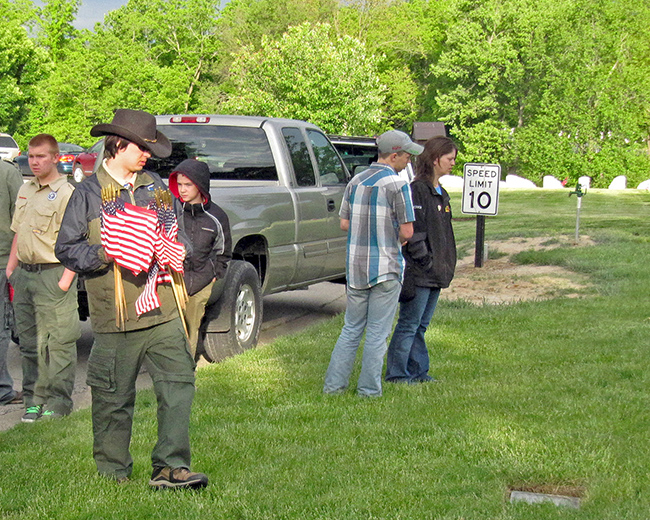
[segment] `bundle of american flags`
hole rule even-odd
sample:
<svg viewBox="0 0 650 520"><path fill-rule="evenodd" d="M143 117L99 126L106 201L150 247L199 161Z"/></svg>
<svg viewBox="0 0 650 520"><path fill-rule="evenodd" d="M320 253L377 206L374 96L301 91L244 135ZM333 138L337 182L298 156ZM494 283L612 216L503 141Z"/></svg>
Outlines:
<svg viewBox="0 0 650 520"><path fill-rule="evenodd" d="M178 225L172 204L171 194L167 191L159 189L154 192L154 199L146 209L124 202L119 196L119 190L114 184L102 188L101 239L105 252L115 260L116 327L124 330L124 322L128 319L120 267L128 268L135 275L146 270L148 274L144 290L135 303L136 315L141 315L161 306L156 289L158 283L171 282L179 312L183 322L187 294L183 278L184 247L177 242Z"/></svg>
<svg viewBox="0 0 650 520"><path fill-rule="evenodd" d="M178 228L178 223L173 209L171 192L159 189L154 192L154 199L150 204L148 209L156 214L158 224L154 244L153 261L149 269L147 282L144 290L136 302L136 313L140 315L161 306L156 290L157 283L171 282L174 295L181 317L183 317L188 298L183 278L183 262L185 255L185 248L177 242Z"/></svg>

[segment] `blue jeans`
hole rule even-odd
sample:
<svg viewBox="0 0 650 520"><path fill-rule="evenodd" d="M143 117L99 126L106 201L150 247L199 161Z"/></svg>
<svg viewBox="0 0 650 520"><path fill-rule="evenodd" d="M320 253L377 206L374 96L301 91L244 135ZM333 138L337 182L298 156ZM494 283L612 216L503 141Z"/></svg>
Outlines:
<svg viewBox="0 0 650 520"><path fill-rule="evenodd" d="M413 300L401 303L398 321L388 349L387 362L386 381L395 382L415 382L432 380L428 374L429 368L429 357L424 336L435 310L440 293L440 288L416 287L416 294Z"/></svg>
<svg viewBox="0 0 650 520"><path fill-rule="evenodd" d="M358 290L347 286L347 305L344 326L332 353L325 379L324 393L340 393L347 388L358 348L365 330L366 334L361 371L357 387L358 394L364 396L382 396L381 380L384 356L387 348L386 341L391 330L398 303L401 284L398 280L390 280L378 284L369 289Z"/></svg>

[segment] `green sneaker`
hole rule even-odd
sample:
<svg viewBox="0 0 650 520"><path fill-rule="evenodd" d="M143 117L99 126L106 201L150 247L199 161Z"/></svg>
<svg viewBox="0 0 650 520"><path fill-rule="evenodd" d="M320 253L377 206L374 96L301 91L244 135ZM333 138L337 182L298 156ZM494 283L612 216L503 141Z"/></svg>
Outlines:
<svg viewBox="0 0 650 520"><path fill-rule="evenodd" d="M27 423L32 423L39 419L41 415L42 405L31 406L26 408L25 413L21 419L22 422Z"/></svg>

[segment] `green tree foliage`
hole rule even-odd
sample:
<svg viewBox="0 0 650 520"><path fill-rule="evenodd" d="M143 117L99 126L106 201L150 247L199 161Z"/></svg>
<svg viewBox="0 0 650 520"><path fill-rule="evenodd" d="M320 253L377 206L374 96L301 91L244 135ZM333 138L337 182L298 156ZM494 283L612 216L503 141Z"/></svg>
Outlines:
<svg viewBox="0 0 650 520"><path fill-rule="evenodd" d="M215 36L215 21L218 13L216 0L130 0L128 4L108 14L103 24L96 27L95 32L86 31L68 44L65 54L57 63L56 73L41 85L38 105L34 106L29 118L29 128L32 133L45 130L51 132L60 140L68 140L87 146L94 141L87 133L92 125L110 119L116 108L144 109L154 113L175 113L191 111L198 105L198 90L210 63L218 56L219 43Z"/></svg>
<svg viewBox="0 0 650 520"><path fill-rule="evenodd" d="M49 50L51 58L55 61L62 59L64 55L66 47L77 34L77 31L73 25L81 0L45 0L43 7L39 9L39 20L40 30L38 34L38 41Z"/></svg>
<svg viewBox="0 0 650 520"><path fill-rule="evenodd" d="M539 183L544 173L575 182L580 175L592 175L595 186L607 186L616 175L627 173L633 183L648 173L649 164L644 150L648 132L648 24L650 20L648 7L635 5L634 9L615 0L588 1L584 0L548 0L541 3L528 0L489 0L485 2L458 0L454 6L455 22L448 29L444 50L432 69L436 80L438 112L463 146L465 160L497 162Z"/></svg>
<svg viewBox="0 0 650 520"><path fill-rule="evenodd" d="M263 37L274 39L278 38L292 26L296 26L305 22L316 23L330 23L335 19L338 8L338 0L231 0L225 5L217 22L216 33L223 50L218 59L211 64L209 72L213 79L211 83L203 85L200 105L204 111L208 111L219 105L231 94L230 68L235 58L246 49L259 50Z"/></svg>
<svg viewBox="0 0 650 520"><path fill-rule="evenodd" d="M377 57L380 80L386 87L386 101L382 117L385 128L400 128L408 132L412 129L412 124L416 119L430 118L431 112L426 101L431 98L432 87L430 66L439 54L445 33L444 29L448 0L354 0L343 4L337 17L337 27L340 32L355 37L364 43L368 51Z"/></svg>
<svg viewBox="0 0 650 520"><path fill-rule="evenodd" d="M559 151L559 164L552 173L561 178L569 178L572 183L581 175L591 175L595 186L606 187L616 175L626 174L630 185L635 185L647 178L650 165L647 154L650 108L650 55L648 45L650 34L650 11L646 3L631 8L612 1L589 2L575 0L565 12L564 29L554 40L562 51L555 54L555 68L548 76L548 85L538 112L526 129L516 136L516 144L522 173L531 178L548 167L536 148L546 148L550 152Z"/></svg>
<svg viewBox="0 0 650 520"><path fill-rule="evenodd" d="M39 93L39 102L30 113L31 133L42 131L50 132L62 141L76 142L82 145L90 145L95 141L89 134L90 127L99 122L110 120L115 108L137 108L159 113L180 112L183 108L184 97L180 94L186 85L181 76L167 68L161 68L151 59L146 46L134 43L127 48L121 40L114 38L112 34L97 34L89 41L76 41L68 51L58 74L52 74Z"/></svg>
<svg viewBox="0 0 650 520"><path fill-rule="evenodd" d="M338 8L336 0L232 0L224 7L223 14L219 22L219 37L232 52L236 53L244 46L259 48L263 37L274 39L279 38L289 27L299 25L305 22L318 23L327 23L333 20Z"/></svg>
<svg viewBox="0 0 650 520"><path fill-rule="evenodd" d="M196 89L201 82L208 66L218 57L221 45L217 36L216 22L219 15L219 0L130 0L126 6L110 14L106 22L105 33L127 48L133 42L147 54L147 60L162 69L167 69L165 75L171 74L180 76L184 85L180 91L185 112L196 103Z"/></svg>
<svg viewBox="0 0 650 520"><path fill-rule="evenodd" d="M376 59L367 53L363 45L357 40L348 36L334 37L330 25L305 23L299 26L290 28L280 39L262 38L261 48L257 51L247 46L236 58L231 69L232 90L235 94L225 101L220 108L227 112L305 119L321 126L326 132L347 134L374 133L381 127L381 110L384 100L384 88L378 79Z"/></svg>
<svg viewBox="0 0 650 520"><path fill-rule="evenodd" d="M504 162L508 160L513 129L523 127L530 112L535 110L543 85L548 59L544 45L546 35L542 19L545 13L525 3L529 0L490 0L483 2L460 0L455 6L454 21L448 30L443 52L432 70L437 82L437 106L442 119L453 128L454 135L463 143L466 157L473 161L485 161Z"/></svg>
<svg viewBox="0 0 650 520"><path fill-rule="evenodd" d="M33 24L35 19L32 2L24 1L0 0L0 11L4 15L0 28L0 130L18 134L20 130L22 121L28 109L35 101L35 86L47 72L47 60L44 52L36 46L35 42L29 35L27 27Z"/></svg>

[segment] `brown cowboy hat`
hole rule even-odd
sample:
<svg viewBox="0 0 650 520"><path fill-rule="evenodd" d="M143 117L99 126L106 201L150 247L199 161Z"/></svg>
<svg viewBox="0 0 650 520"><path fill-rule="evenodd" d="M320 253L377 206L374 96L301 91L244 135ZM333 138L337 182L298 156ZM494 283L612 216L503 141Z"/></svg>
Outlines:
<svg viewBox="0 0 650 520"><path fill-rule="evenodd" d="M104 123L93 126L90 132L91 136L96 137L107 135L117 135L137 144L149 150L153 155L163 158L167 157L171 154L172 148L171 143L165 135L156 129L156 121L154 116L144 111L128 109L117 109L110 124Z"/></svg>

